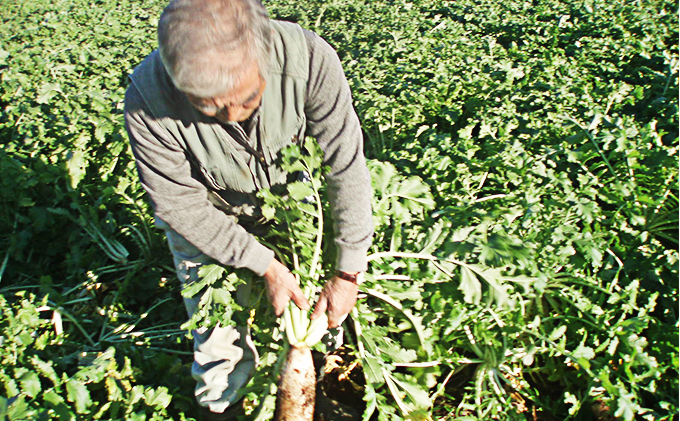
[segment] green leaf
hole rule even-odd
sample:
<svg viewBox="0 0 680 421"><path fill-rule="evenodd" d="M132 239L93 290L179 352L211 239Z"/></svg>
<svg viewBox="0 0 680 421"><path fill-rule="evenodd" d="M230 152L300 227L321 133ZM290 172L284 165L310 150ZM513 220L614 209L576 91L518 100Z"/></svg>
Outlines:
<svg viewBox="0 0 680 421"><path fill-rule="evenodd" d="M304 144L304 149L307 153L307 155L303 155L303 159L308 163L308 168L313 169L320 168L323 161L323 153L320 147L314 138L310 137L306 137Z"/></svg>
<svg viewBox="0 0 680 421"><path fill-rule="evenodd" d="M480 303L482 295L482 289L481 284L478 279L474 272L469 269L465 266L461 266L461 280L459 288L463 293L465 302L478 305Z"/></svg>
<svg viewBox="0 0 680 421"><path fill-rule="evenodd" d="M222 288L218 289L212 289L212 298L213 302L225 305L229 305L233 302L230 292Z"/></svg>
<svg viewBox="0 0 680 421"><path fill-rule="evenodd" d="M396 343L388 337L384 337L381 344L379 346L380 351L391 358L392 362L399 363L409 363L415 361L417 358L417 352L412 349L403 349L400 345Z"/></svg>
<svg viewBox="0 0 680 421"><path fill-rule="evenodd" d="M144 399L144 387L140 385L135 385L131 390L128 395L128 397L127 404L129 408L132 408L135 404Z"/></svg>
<svg viewBox="0 0 680 421"><path fill-rule="evenodd" d="M461 242L466 240L469 236L476 228L474 227L464 227L456 230L450 235L449 240L453 242Z"/></svg>
<svg viewBox="0 0 680 421"><path fill-rule="evenodd" d="M116 379L112 377L106 377L105 382L106 387L108 392L108 400L112 402L119 401L123 399L123 392L120 388Z"/></svg>
<svg viewBox="0 0 680 421"><path fill-rule="evenodd" d="M93 403L90 397L90 394L85 384L80 383L78 380L71 378L66 382L67 398L70 402L74 403L76 407L76 411L81 414L89 413L89 408Z"/></svg>
<svg viewBox="0 0 680 421"><path fill-rule="evenodd" d="M83 150L77 149L79 150L73 150L68 152L66 156L66 165L70 179L70 184L71 188L76 189L79 184L85 176L86 172L87 165L86 154Z"/></svg>
<svg viewBox="0 0 680 421"><path fill-rule="evenodd" d="M432 403L429 397L427 390L421 385L414 382L415 381L406 380L405 376L401 376L400 375L401 379L392 376L393 381L410 396L413 403L419 408L428 408L432 407Z"/></svg>
<svg viewBox="0 0 680 421"><path fill-rule="evenodd" d="M62 396L58 394L52 389L50 389L43 394L42 398L44 402L49 403L48 407L56 413L60 420L75 420L76 418L71 407L67 404Z"/></svg>
<svg viewBox="0 0 680 421"><path fill-rule="evenodd" d="M41 390L41 385L39 377L36 373L22 368L17 370L17 373L21 371L22 374L18 375L18 379L21 385L23 392L27 394L29 397L34 398L40 394Z"/></svg>
<svg viewBox="0 0 680 421"><path fill-rule="evenodd" d="M434 201L431 196L429 188L420 178L414 177L410 177L400 183L394 185L389 194L396 196L402 199L406 199L405 204L411 209L416 210L421 208L430 209L435 205Z"/></svg>
<svg viewBox="0 0 680 421"><path fill-rule="evenodd" d="M7 418L10 420L26 420L35 419L37 414L32 410L30 409L28 404L25 400L25 396L20 396L10 404L7 413Z"/></svg>
<svg viewBox="0 0 680 421"><path fill-rule="evenodd" d="M295 182L287 185L287 189L290 194L291 198L295 200L301 201L314 194L314 190L312 188L308 183L300 182Z"/></svg>
<svg viewBox="0 0 680 421"><path fill-rule="evenodd" d="M52 389L50 389L43 394L42 397L43 400L50 403L55 406L61 405L65 402L62 396L58 394Z"/></svg>
<svg viewBox="0 0 680 421"><path fill-rule="evenodd" d="M593 349L585 346L581 344L572 352L572 356L578 360L576 362L585 368L589 370L591 365L590 360L596 355Z"/></svg>
<svg viewBox="0 0 680 421"><path fill-rule="evenodd" d="M374 192L376 198L386 195L388 192L388 187L394 178L396 178L397 172L396 168L390 163L373 160L368 163L371 174L372 185Z"/></svg>
<svg viewBox="0 0 680 421"><path fill-rule="evenodd" d="M206 282L211 285L215 283L222 278L226 270L223 266L216 264L211 264L207 265L203 265L199 268L198 273L199 277Z"/></svg>
<svg viewBox="0 0 680 421"><path fill-rule="evenodd" d="M362 365L364 368L364 372L366 377L367 383L374 385L378 385L383 384L385 380L382 373L380 360L377 358L369 354L365 354L365 358L362 358Z"/></svg>
<svg viewBox="0 0 680 421"><path fill-rule="evenodd" d="M554 330L550 335L549 338L552 342L557 340L565 334L567 330L567 326L566 325L562 325Z"/></svg>
<svg viewBox="0 0 680 421"><path fill-rule="evenodd" d="M471 264L467 266L476 273L480 277L486 281L489 286L489 294L495 301L498 308L512 308L513 302L510 298L510 294L511 286L503 283L506 279L502 274L500 268L493 268L480 265Z"/></svg>
<svg viewBox="0 0 680 421"><path fill-rule="evenodd" d="M61 86L58 84L48 83L44 83L38 90L38 95L35 101L39 104L48 104L54 97L60 93L62 93Z"/></svg>
<svg viewBox="0 0 680 421"><path fill-rule="evenodd" d="M0 48L0 66L1 66L5 65L8 61L10 54L9 52L4 50L5 49ZM1 415L0 418L1 419L2 419Z"/></svg>
<svg viewBox="0 0 680 421"><path fill-rule="evenodd" d="M30 207L35 205L35 201L28 197L20 197L19 200L18 205L21 207Z"/></svg>
<svg viewBox="0 0 680 421"><path fill-rule="evenodd" d="M371 383L367 383L365 387L365 392L363 398L364 402L366 402L366 408L362 416L362 421L370 421L373 414L376 410L378 405L377 399L377 395L375 389Z"/></svg>
<svg viewBox="0 0 680 421"><path fill-rule="evenodd" d="M145 400L148 405L157 409L163 409L167 408L170 404L172 397L168 392L167 388L163 387L159 387L155 389L150 389L145 392Z"/></svg>
<svg viewBox="0 0 680 421"><path fill-rule="evenodd" d="M267 220L271 220L274 219L276 210L273 206L269 205L263 205L261 209L263 217Z"/></svg>
<svg viewBox="0 0 680 421"><path fill-rule="evenodd" d="M201 279L187 284L183 284L182 292L181 293L183 297L188 298L192 298L198 294L203 290L209 285L212 284L206 279Z"/></svg>
<svg viewBox="0 0 680 421"><path fill-rule="evenodd" d="M640 405L635 402L636 397L634 393L628 393L623 387L619 387L619 397L617 400L617 409L614 416L622 418L625 421L631 421L635 419L635 416L641 409Z"/></svg>
<svg viewBox="0 0 680 421"><path fill-rule="evenodd" d="M59 386L61 383L57 374L52 365L52 362L43 362L40 358L36 356L32 356L31 361L32 365L36 368L37 372L44 377L48 378L53 384L55 386Z"/></svg>
<svg viewBox="0 0 680 421"><path fill-rule="evenodd" d="M525 366L531 366L534 362L535 355L538 349L534 346L532 346L527 350L527 354L523 357L522 362Z"/></svg>
<svg viewBox="0 0 680 421"><path fill-rule="evenodd" d="M448 228L447 223L444 219L440 219L427 231L427 238L425 243L420 251L421 254L432 254L436 249L446 238L449 231Z"/></svg>
<svg viewBox="0 0 680 421"><path fill-rule="evenodd" d="M585 346L581 344L572 353L572 354L575 358L582 359L590 360L590 359L594 358L595 354L592 348Z"/></svg>

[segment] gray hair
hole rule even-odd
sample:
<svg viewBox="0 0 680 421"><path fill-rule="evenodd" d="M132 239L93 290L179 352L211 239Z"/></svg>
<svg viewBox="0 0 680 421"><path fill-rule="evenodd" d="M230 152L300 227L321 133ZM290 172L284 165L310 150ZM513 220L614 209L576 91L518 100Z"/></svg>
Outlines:
<svg viewBox="0 0 680 421"><path fill-rule="evenodd" d="M176 87L183 92L199 97L208 98L223 94L239 84L246 74L254 60L258 65L262 76L266 74L271 46L271 27L267 12L260 0L174 0L163 10L158 27L158 37L160 56L167 71Z"/></svg>

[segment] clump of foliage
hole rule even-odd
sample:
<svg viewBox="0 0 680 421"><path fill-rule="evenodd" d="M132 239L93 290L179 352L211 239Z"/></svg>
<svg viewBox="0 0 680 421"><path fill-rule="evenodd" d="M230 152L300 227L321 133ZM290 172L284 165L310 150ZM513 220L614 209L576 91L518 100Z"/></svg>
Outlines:
<svg viewBox="0 0 680 421"><path fill-rule="evenodd" d="M152 51L156 17L164 2L87 2L31 0L3 5L0 15L0 169L0 288L6 309L25 301L40 309L44 296L51 311L61 315L62 333L53 332L51 345L38 353L43 362L63 361L57 370L60 383L63 372L76 385L79 355L102 356L95 367L109 377L129 382L133 389L122 394L125 400L133 393L166 387L168 396L182 390L169 404L166 416L178 419L181 412L191 413L194 406L189 368L190 345L177 339L183 336L181 315L183 306L163 236L152 228L154 219L139 187L124 128L122 104L130 70ZM41 401L49 380L41 380L43 390L35 397L25 399L33 413L54 416L56 408ZM98 395L105 385L95 378L81 381L100 405L87 408L94 415L107 402ZM56 385L65 407L79 418L75 401L69 401L63 385ZM21 389L4 389L4 379L0 395L17 405ZM27 357L37 345L32 341L26 351ZM46 329L50 319L41 321L41 329ZM16 367L31 367L27 359ZM125 417L125 409L119 409L117 417ZM138 403L131 415L144 405ZM92 362L84 361L83 370ZM106 411L104 418L115 413Z"/></svg>
<svg viewBox="0 0 680 421"><path fill-rule="evenodd" d="M0 418L12 420L31 419L73 419L136 420L165 420L171 398L165 387L153 388L134 384L134 372L130 359L126 357L120 362L116 359L114 347L102 352L81 352L76 355L63 355L59 346L70 339L61 333L61 317L58 311L49 307L47 297L38 302L33 295L18 294L16 304L10 305L4 297L0 297L0 326L2 330L0 358L0 382L3 386L0 396ZM52 322L40 315L47 312L53 314Z"/></svg>
<svg viewBox="0 0 680 421"><path fill-rule="evenodd" d="M283 17L295 20L327 37L344 62L367 137L369 154L393 163L400 173L421 176L431 187L436 206L427 208L420 220L388 225L375 250L392 243L411 253L419 251L420 243L403 242L403 229L444 230L449 237L437 249L437 257L490 264L536 280L507 289L509 300L495 303L496 290L461 273L462 292L454 282L414 288L402 307L422 309L432 336L445 345L441 355L452 355L451 378L472 378L471 385L443 390L454 407L437 413L486 419L521 416L532 413L559 419L600 417L603 406L620 418L671 419L677 411L678 339L677 291L678 267L678 116L677 5L665 1L651 4L541 1L506 4L495 2L431 2L325 3L320 10L307 11L287 2L276 2L273 9ZM379 283L392 296L413 284L393 280Z"/></svg>

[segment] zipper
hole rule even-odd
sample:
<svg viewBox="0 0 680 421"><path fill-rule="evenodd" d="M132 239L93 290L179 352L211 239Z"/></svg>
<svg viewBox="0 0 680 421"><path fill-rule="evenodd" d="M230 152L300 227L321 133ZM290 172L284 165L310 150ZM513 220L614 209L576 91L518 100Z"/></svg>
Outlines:
<svg viewBox="0 0 680 421"><path fill-rule="evenodd" d="M252 147L244 130L239 123L229 123L228 126L232 127L237 132L238 136L233 137L235 141L245 148L248 153L252 155L261 166L264 173L267 178L268 183L271 187L271 181L265 156L263 152ZM256 174L252 174L256 187L260 189ZM252 123L256 125L256 129L259 135L259 117L258 120ZM255 140L261 145L260 138Z"/></svg>
<svg viewBox="0 0 680 421"><path fill-rule="evenodd" d="M269 165L265 166L266 162L266 158L265 158L263 150L264 148L263 144L265 137L263 133L262 127L259 116L255 127L257 140L259 149L263 159L261 161L263 171L267 179L269 187L272 188L272 180L273 176L269 173L273 166Z"/></svg>
<svg viewBox="0 0 680 421"><path fill-rule="evenodd" d="M247 152L254 156L262 165L266 164L266 160L263 153L259 151L252 147L248 141L248 137L242 127L237 123L228 124L235 129L240 136L234 137L234 138L239 144L245 148Z"/></svg>

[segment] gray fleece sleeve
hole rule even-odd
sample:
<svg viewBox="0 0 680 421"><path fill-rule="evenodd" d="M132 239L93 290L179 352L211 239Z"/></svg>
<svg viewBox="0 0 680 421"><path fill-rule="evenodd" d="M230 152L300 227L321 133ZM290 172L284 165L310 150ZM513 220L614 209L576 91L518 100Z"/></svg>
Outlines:
<svg viewBox="0 0 680 421"><path fill-rule="evenodd" d="M349 272L367 271L367 252L371 244L373 233L371 202L372 191L370 178L363 152L363 139L358 118L353 108L350 89L345 77L340 61L332 47L315 33L304 30L310 52L310 68L305 111L307 119L307 127L306 134L316 138L325 154L325 164L330 167L330 172L326 177L333 220L335 240L338 250L336 269Z"/></svg>
<svg viewBox="0 0 680 421"><path fill-rule="evenodd" d="M140 179L152 202L156 216L204 253L222 264L239 268L248 268L261 277L274 256L274 252L262 245L239 225L213 206L209 200L206 187L192 176L190 164L184 151L170 134L161 127L149 114L141 96L134 86L130 85L126 93L125 106L125 120Z"/></svg>

